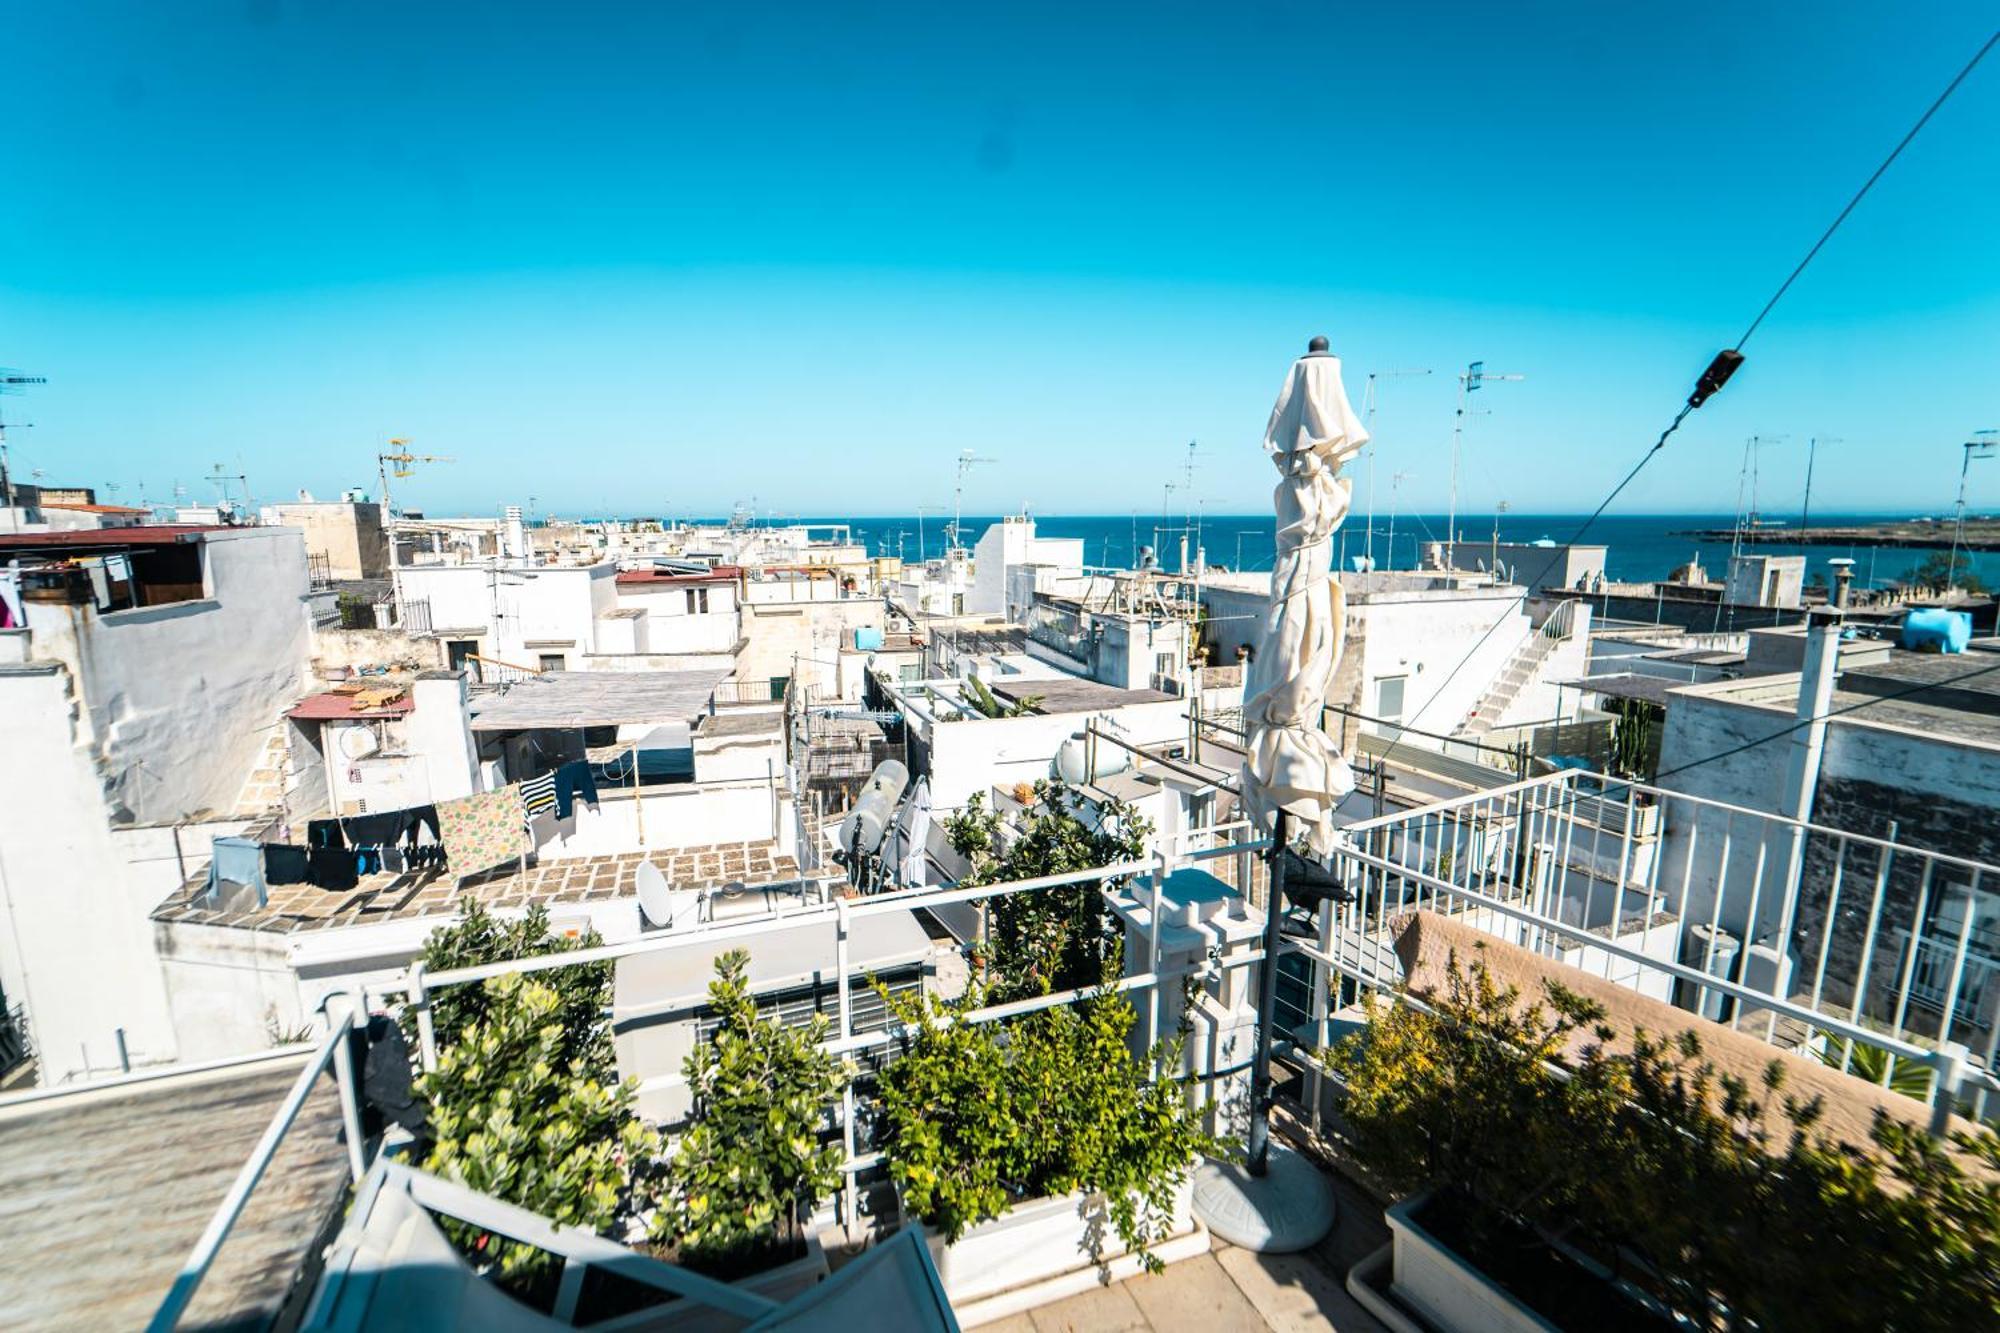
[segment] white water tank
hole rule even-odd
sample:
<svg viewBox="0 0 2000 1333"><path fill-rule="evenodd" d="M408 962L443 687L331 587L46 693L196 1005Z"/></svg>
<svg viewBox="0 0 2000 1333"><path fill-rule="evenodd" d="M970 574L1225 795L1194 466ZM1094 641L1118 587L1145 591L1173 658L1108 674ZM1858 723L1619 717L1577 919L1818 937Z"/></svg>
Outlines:
<svg viewBox="0 0 2000 1333"><path fill-rule="evenodd" d="M1070 785L1080 785L1128 769L1131 764L1130 753L1120 746L1101 741L1095 745L1094 763L1090 754L1092 746L1084 734L1070 736L1060 745L1056 758L1057 774Z"/></svg>
<svg viewBox="0 0 2000 1333"><path fill-rule="evenodd" d="M840 851L872 855L880 852L888 830L893 826L896 809L908 782L908 770L900 761L886 760L876 768L862 789L855 805L843 819L839 832Z"/></svg>

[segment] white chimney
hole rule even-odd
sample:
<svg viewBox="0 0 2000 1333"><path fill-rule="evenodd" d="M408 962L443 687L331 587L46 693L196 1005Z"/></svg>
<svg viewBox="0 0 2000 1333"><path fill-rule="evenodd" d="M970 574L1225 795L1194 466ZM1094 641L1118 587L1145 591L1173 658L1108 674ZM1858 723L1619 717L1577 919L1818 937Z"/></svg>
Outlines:
<svg viewBox="0 0 2000 1333"><path fill-rule="evenodd" d="M504 508L505 526L504 554L510 559L525 560L529 555L523 521L523 511L519 505L509 505Z"/></svg>

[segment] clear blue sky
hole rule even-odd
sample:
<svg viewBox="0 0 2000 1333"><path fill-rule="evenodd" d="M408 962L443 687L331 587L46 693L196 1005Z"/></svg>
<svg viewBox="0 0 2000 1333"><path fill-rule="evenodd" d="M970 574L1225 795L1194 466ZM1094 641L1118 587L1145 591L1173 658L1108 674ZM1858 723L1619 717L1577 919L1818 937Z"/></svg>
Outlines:
<svg viewBox="0 0 2000 1333"><path fill-rule="evenodd" d="M1367 369L1433 366L1436 375L1388 383L1377 422L1383 468L1406 472L1404 508L1443 508L1455 371L1474 357L1529 380L1492 388L1468 435L1462 505L1587 509L1651 440L1713 350L1731 341L1826 222L1993 27L1992 5L1389 5L703 6L262 0L164 5L0 2L0 363L48 375L48 385L7 402L21 470L159 497L240 456L260 499L373 483L376 442L394 433L455 459L404 483L409 504L474 513L534 494L542 511L703 514L749 499L783 512L872 514L950 501L951 455L966 446L1003 461L971 475L968 511L1117 512L1156 505L1190 438L1201 442L1197 492L1213 513L1263 510L1271 476L1255 445L1285 365L1312 332L1331 334L1358 403ZM1820 455L1814 509L1943 508L1955 490L1960 439L2000 419L2000 56L1991 57L1905 155L1751 344L1749 365L1619 505L1623 512L1731 509L1746 435L1790 433L1764 453L1766 509L1796 494L1808 435L1841 437ZM2000 508L2000 461L1974 488Z"/></svg>

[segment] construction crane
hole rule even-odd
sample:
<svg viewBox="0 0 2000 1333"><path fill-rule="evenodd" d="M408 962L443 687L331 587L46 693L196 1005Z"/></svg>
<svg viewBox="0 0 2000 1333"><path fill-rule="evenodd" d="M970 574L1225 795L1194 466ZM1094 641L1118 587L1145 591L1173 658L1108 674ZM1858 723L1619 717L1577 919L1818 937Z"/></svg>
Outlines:
<svg viewBox="0 0 2000 1333"><path fill-rule="evenodd" d="M391 451L378 454L378 474L380 479L382 506L385 518L392 514L390 476L401 478L415 475L411 465L418 463L442 463L455 462L454 458L447 456L415 455L409 451L410 439L396 436L387 441Z"/></svg>

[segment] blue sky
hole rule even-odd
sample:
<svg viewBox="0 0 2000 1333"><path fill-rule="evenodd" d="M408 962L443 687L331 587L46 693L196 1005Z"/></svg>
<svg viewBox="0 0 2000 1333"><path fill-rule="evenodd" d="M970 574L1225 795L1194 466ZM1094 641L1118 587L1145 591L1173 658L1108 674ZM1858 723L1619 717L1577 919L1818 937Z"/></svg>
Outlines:
<svg viewBox="0 0 2000 1333"><path fill-rule="evenodd" d="M374 484L373 452L392 433L454 459L404 483L398 497L434 511L481 511L534 494L542 511L706 514L742 501L789 513L895 513L950 500L952 455L967 446L1001 461L968 478L967 511L1120 512L1156 505L1190 438L1201 443L1196 493L1214 513L1263 510L1271 477L1255 446L1284 366L1312 332L1331 334L1358 403L1368 369L1435 368L1385 385L1376 430L1406 510L1444 507L1456 371L1473 358L1529 379L1492 388L1468 429L1461 506L1588 509L1659 431L1708 357L1735 336L1841 204L1992 29L1991 5L1672 6L1055 5L1002 7L428 3L33 4L0 0L6 76L0 80L0 361L50 378L7 405L19 469L159 498L239 456L260 499ZM1762 454L1767 510L1796 497L1809 435L1840 437L1819 453L1814 510L1947 506L1967 432L2000 425L1999 56L1992 57L1918 139L1751 343L1749 365L1620 502L1622 512L1731 509L1746 435L1790 435ZM2000 461L1973 494L2000 508Z"/></svg>

